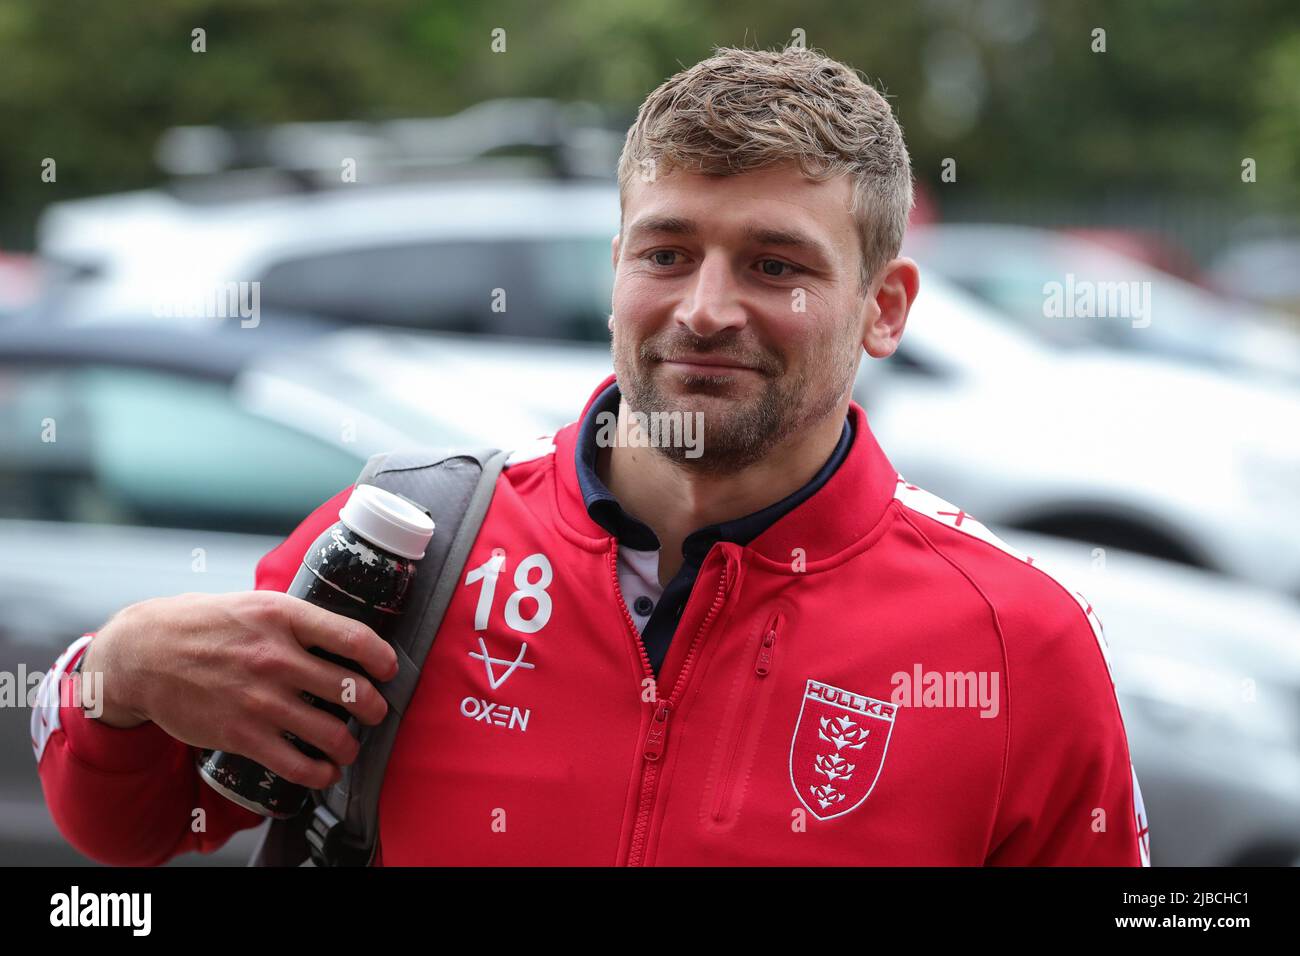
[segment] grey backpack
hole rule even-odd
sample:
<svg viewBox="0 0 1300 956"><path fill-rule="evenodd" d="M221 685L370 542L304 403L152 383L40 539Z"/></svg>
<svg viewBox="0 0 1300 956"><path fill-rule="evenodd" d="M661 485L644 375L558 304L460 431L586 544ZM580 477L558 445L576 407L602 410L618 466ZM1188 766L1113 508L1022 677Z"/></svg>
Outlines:
<svg viewBox="0 0 1300 956"><path fill-rule="evenodd" d="M315 791L303 812L291 819L269 821L249 866L325 866L364 866L372 863L378 843L378 808L381 785L400 723L488 507L508 452L492 448L391 453L372 456L357 480L400 494L429 513L436 527L424 558L419 562L405 611L393 635L400 670L394 680L376 685L390 705L385 720L372 728L352 719L349 724L361 743L358 759L342 769L341 780L324 791Z"/></svg>

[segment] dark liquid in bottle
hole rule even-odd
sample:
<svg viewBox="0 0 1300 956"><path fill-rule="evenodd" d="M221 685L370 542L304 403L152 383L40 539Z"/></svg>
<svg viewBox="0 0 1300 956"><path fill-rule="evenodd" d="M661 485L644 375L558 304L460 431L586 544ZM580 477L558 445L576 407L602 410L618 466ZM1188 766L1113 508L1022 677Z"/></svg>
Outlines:
<svg viewBox="0 0 1300 956"><path fill-rule="evenodd" d="M416 561L387 552L357 535L340 521L324 532L308 550L287 593L325 609L366 624L387 640L400 616L416 569ZM310 794L306 788L288 781L248 758L220 751L200 752L200 774L227 797L260 814L281 818L291 817L302 809ZM351 714L340 702L348 690L341 681L337 700L324 700L303 691L303 699L347 722ZM364 673L355 662L313 647L310 652L352 671ZM319 749L287 732L284 736L310 757L320 759L325 756Z"/></svg>

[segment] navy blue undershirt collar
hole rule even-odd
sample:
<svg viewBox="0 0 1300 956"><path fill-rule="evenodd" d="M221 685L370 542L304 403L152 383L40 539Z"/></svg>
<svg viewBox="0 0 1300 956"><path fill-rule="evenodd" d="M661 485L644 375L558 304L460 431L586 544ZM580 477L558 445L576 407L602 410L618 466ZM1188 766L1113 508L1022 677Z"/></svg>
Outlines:
<svg viewBox="0 0 1300 956"><path fill-rule="evenodd" d="M620 545L637 550L652 551L660 549L660 542L651 528L625 511L597 474L595 469L597 450L597 417L602 411L617 414L621 396L615 381L609 385L591 405L580 426L576 450L577 477L589 516L618 539ZM721 540L746 545L787 513L817 492L846 458L854 436L852 417L847 414L840 439L826 462L806 485L777 502L749 515L703 527L691 533L683 542L683 557L698 568L714 542Z"/></svg>

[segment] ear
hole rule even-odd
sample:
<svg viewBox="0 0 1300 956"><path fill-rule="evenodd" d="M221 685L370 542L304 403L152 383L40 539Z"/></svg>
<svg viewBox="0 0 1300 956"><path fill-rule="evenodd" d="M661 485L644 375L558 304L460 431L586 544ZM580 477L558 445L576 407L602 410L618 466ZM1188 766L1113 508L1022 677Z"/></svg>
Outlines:
<svg viewBox="0 0 1300 956"><path fill-rule="evenodd" d="M910 308L919 291L919 269L913 260L900 256L886 264L873 282L865 304L865 321L863 347L874 358L887 358L894 353L902 336Z"/></svg>

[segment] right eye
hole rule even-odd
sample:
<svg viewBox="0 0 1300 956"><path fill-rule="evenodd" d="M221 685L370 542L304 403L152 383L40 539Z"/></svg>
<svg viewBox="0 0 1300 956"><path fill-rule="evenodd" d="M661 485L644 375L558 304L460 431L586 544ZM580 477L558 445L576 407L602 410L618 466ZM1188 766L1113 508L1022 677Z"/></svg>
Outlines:
<svg viewBox="0 0 1300 956"><path fill-rule="evenodd" d="M649 257L656 265L665 266L665 267L678 264L676 261L665 261L660 257L675 257L680 254L673 250L658 250L651 253Z"/></svg>

